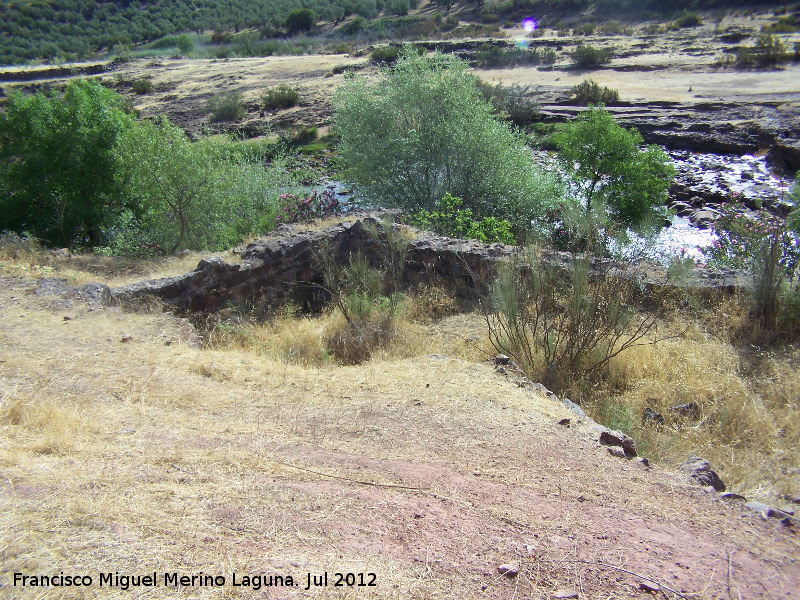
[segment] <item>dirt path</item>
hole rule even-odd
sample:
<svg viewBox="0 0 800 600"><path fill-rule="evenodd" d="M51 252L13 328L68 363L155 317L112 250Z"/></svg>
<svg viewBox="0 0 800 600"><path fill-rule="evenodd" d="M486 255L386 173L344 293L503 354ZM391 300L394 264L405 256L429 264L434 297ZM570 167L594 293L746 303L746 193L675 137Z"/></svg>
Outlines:
<svg viewBox="0 0 800 600"><path fill-rule="evenodd" d="M795 531L725 503L669 471L611 457L597 442L597 432L558 403L520 386L512 376L497 374L490 366L439 355L346 368L303 369L250 354L197 350L188 345L185 323L163 314L127 314L37 292L36 282L4 279L0 285L0 398L0 531L4 556L0 577L0 598L62 597L55 588L41 597L34 588L13 588L11 575L73 571L94 574L95 584L82 597L107 597L108 590L97 588L98 572L218 574L227 577L224 587L185 587L185 597L293 598L297 597L456 598L551 598L556 591L573 591L581 598L644 597L639 584L651 579L690 598L800 598L800 541ZM307 577L325 572L375 573L377 588L306 587ZM242 588L232 586L232 573L292 576L297 587ZM173 597L173 589L162 586L139 591L146 598ZM503 563L520 568L515 579L497 573ZM562 418L572 418L571 428L558 425Z"/></svg>

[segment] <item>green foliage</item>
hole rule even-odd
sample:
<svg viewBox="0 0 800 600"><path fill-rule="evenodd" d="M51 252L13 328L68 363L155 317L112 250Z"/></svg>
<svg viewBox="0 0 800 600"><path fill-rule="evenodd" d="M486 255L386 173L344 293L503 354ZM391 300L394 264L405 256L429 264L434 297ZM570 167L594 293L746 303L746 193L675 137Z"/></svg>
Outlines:
<svg viewBox="0 0 800 600"><path fill-rule="evenodd" d="M734 196L734 202L722 205L720 214L713 227L718 239L706 251L712 263L721 266L748 270L753 278L754 304L753 313L758 324L766 331L775 332L778 328L783 305L787 302L794 304L793 295L797 295L797 290L793 289L797 272L800 265L800 246L796 232L791 229L797 225L797 206L796 201L788 219L782 219L761 208L752 217ZM798 314L788 310L787 314Z"/></svg>
<svg viewBox="0 0 800 600"><path fill-rule="evenodd" d="M535 48L526 49L514 47L504 48L494 45L488 45L477 51L474 58L475 65L482 68L509 68L519 66L531 66L540 64L551 65L557 60L557 55L554 50L550 49L539 50Z"/></svg>
<svg viewBox="0 0 800 600"><path fill-rule="evenodd" d="M284 84L268 89L264 94L262 98L263 105L266 110L275 110L289 108L296 105L300 99L300 95L297 89Z"/></svg>
<svg viewBox="0 0 800 600"><path fill-rule="evenodd" d="M11 92L4 112L0 114L0 230L28 231L47 245L82 246L93 247L104 242L104 231L124 209L122 190L115 182L119 166L115 149L119 137L131 128L134 119L123 111L124 101L119 95L94 81L72 80L63 93L25 95Z"/></svg>
<svg viewBox="0 0 800 600"><path fill-rule="evenodd" d="M702 17L696 12L685 12L677 18L675 22L679 27L684 28L694 27L702 25L703 23Z"/></svg>
<svg viewBox="0 0 800 600"><path fill-rule="evenodd" d="M210 122L235 121L242 119L246 115L247 111L243 101L241 92L232 92L210 97L206 104L206 112L210 113Z"/></svg>
<svg viewBox="0 0 800 600"><path fill-rule="evenodd" d="M293 35L297 33L310 31L315 26L317 17L315 12L310 9L306 8L304 9L298 9L294 10L288 15L284 24L289 34Z"/></svg>
<svg viewBox="0 0 800 600"><path fill-rule="evenodd" d="M601 103L608 105L613 103L619 100L619 91L612 90L607 87L602 88L592 80L586 80L570 89L570 94L575 96L573 103L584 106Z"/></svg>
<svg viewBox="0 0 800 600"><path fill-rule="evenodd" d="M463 209L461 199L446 193L440 202L437 210L431 212L424 210L419 211L411 216L409 220L410 224L423 229L432 231L450 237L466 239L473 239L486 243L492 243L499 242L512 245L515 241L510 222L492 217L483 218L474 216L472 209Z"/></svg>
<svg viewBox="0 0 800 600"><path fill-rule="evenodd" d="M560 192L555 182L536 167L523 141L492 115L492 107L480 97L476 83L465 62L454 56L437 53L425 58L407 51L398 61L394 69L385 71L378 80L354 77L347 80L334 97L335 118L341 139L340 152L346 176L359 185L367 197L414 212L421 210L435 211L440 199L448 192L462 199L465 207L481 215L510 220L516 231L528 230L531 219L539 217L545 204L556 202Z"/></svg>
<svg viewBox="0 0 800 600"><path fill-rule="evenodd" d="M598 201L605 205L613 221L629 227L639 228L651 224L656 208L664 204L675 170L668 156L658 146L651 146L641 151L642 136L634 129L626 130L617 124L611 114L602 105L583 112L556 137L561 150L560 155L564 168L580 182L587 212L591 210L593 204Z"/></svg>
<svg viewBox="0 0 800 600"><path fill-rule="evenodd" d="M132 89L135 93L140 95L152 93L153 89L153 84L151 79L144 78L137 80L132 83Z"/></svg>
<svg viewBox="0 0 800 600"><path fill-rule="evenodd" d="M594 67L609 63L613 58L615 54L613 48L608 47L600 48L596 48L589 45L580 44L576 48L570 55L572 61L575 66L582 68Z"/></svg>
<svg viewBox="0 0 800 600"><path fill-rule="evenodd" d="M349 36L354 35L367 27L367 21L364 17L358 16L351 21L343 25L340 30L343 34Z"/></svg>
<svg viewBox="0 0 800 600"><path fill-rule="evenodd" d="M251 232L263 233L273 227L281 179L276 165L270 170L265 170L260 156L239 156L231 160L226 146L207 140L191 142L180 128L163 119L160 123L144 122L129 130L121 141L118 151L122 167L119 178L131 199L131 209L123 222L112 231L111 251L135 255L139 248L152 249L158 253L172 253L181 248L200 249L218 249L229 247Z"/></svg>
<svg viewBox="0 0 800 600"><path fill-rule="evenodd" d="M195 48L195 44L194 39L187 34L182 34L177 37L177 46L180 51L182 55L187 55L192 52Z"/></svg>
<svg viewBox="0 0 800 600"><path fill-rule="evenodd" d="M398 46L379 46L371 53L371 59L373 62L391 64L397 60L402 49Z"/></svg>
<svg viewBox="0 0 800 600"><path fill-rule="evenodd" d="M776 65L791 60L791 56L788 52L784 42L778 37L768 34L760 34L755 47L742 47L736 50L736 62L737 66L745 67L756 66L763 67Z"/></svg>
<svg viewBox="0 0 800 600"><path fill-rule="evenodd" d="M505 118L518 127L527 127L539 119L541 115L541 105L534 96L530 85L525 86L515 83L510 86L506 87L499 83L493 86L479 79L477 84L483 98L492 104L497 114Z"/></svg>

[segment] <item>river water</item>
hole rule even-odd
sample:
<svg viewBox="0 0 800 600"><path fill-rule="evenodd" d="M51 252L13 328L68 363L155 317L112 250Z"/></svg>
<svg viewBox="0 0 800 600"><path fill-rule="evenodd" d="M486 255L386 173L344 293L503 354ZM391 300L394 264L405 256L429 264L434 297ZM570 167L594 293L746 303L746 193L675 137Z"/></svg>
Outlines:
<svg viewBox="0 0 800 600"><path fill-rule="evenodd" d="M743 201L752 208L759 205L781 212L788 208L787 197L792 184L791 180L781 178L770 171L765 156L745 155L722 155L681 151L667 151L677 169L676 181L670 193L670 203L681 203L681 215L673 216L671 225L662 229L652 242L646 252L651 259L665 263L673 256L691 257L702 264L706 259L703 249L713 244L716 236L706 224L699 226L693 218L701 210L713 214L721 203L734 200ZM346 206L356 208L360 207L350 187L338 181L330 180L323 183L332 187L338 199ZM541 151L534 151L535 160L547 170L559 170L558 165L551 154Z"/></svg>

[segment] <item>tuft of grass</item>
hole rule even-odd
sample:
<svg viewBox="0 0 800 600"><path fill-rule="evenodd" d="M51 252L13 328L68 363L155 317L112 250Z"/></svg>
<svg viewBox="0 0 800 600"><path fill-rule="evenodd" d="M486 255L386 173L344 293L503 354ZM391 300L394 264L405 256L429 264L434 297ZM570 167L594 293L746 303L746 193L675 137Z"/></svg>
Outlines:
<svg viewBox="0 0 800 600"><path fill-rule="evenodd" d="M147 78L137 80L132 83L132 88L133 92L140 95L152 93L153 89L153 85L152 80Z"/></svg>

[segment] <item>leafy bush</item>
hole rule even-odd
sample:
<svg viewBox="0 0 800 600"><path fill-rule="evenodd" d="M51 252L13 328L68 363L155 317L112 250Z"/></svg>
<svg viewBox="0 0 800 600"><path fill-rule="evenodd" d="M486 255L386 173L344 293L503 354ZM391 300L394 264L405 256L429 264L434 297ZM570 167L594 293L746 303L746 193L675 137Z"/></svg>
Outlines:
<svg viewBox="0 0 800 600"><path fill-rule="evenodd" d="M527 49L513 47L505 49L495 45L490 45L479 50L475 54L474 60L476 66L482 68L507 68L526 65L553 64L557 58L554 50L548 49L541 51L535 48Z"/></svg>
<svg viewBox="0 0 800 600"><path fill-rule="evenodd" d="M410 224L423 229L432 231L450 237L477 240L486 243L492 243L499 242L512 245L515 241L510 222L492 217L483 218L474 216L472 209L461 209L463 202L447 192L442 199L436 211L421 210L411 216L409 220Z"/></svg>
<svg viewBox="0 0 800 600"><path fill-rule="evenodd" d="M305 8L294 10L286 17L285 26L290 36L300 32L307 32L314 28L317 16L313 10Z"/></svg>
<svg viewBox="0 0 800 600"><path fill-rule="evenodd" d="M359 32L365 29L367 25L367 21L364 17L358 16L351 21L343 25L340 30L343 34L349 36L354 35Z"/></svg>
<svg viewBox="0 0 800 600"><path fill-rule="evenodd" d="M600 27L600 32L605 35L630 35L631 31L629 27L621 24L617 21L609 21L604 23Z"/></svg>
<svg viewBox="0 0 800 600"><path fill-rule="evenodd" d="M119 180L124 184L127 194L136 201L117 226L111 229L109 249L116 253L141 256L143 252L172 253L181 248L199 249L220 249L235 244L244 236L253 232L262 233L274 227L278 191L284 183L280 174L282 167L278 159L269 169L265 169L261 155L247 156L244 150L230 157L229 148L205 139L191 143L182 130L164 119L157 123L143 122L128 131L121 140L118 150L121 161Z"/></svg>
<svg viewBox="0 0 800 600"><path fill-rule="evenodd" d="M574 35L583 35L585 36L593 34L595 29L595 24L590 23L586 23L582 25L574 28Z"/></svg>
<svg viewBox="0 0 800 600"><path fill-rule="evenodd" d="M461 198L465 206L478 214L510 220L517 231L527 230L532 219L538 217L546 204L557 201L560 192L555 182L535 165L523 141L492 115L492 106L479 97L475 76L469 73L466 63L458 57L437 53L425 58L407 51L392 70L385 70L378 80L352 77L334 95L335 120L341 137L340 152L346 176L361 186L366 197L400 207L411 212L422 210L434 211L445 192Z"/></svg>
<svg viewBox="0 0 800 600"><path fill-rule="evenodd" d="M401 48L397 46L379 46L371 53L371 61L378 63L385 63L390 64L395 62L400 54Z"/></svg>
<svg viewBox="0 0 800 600"><path fill-rule="evenodd" d="M508 118L516 127L525 127L537 121L541 115L541 106L536 98L532 96L531 85L523 86L516 83L506 87L499 83L494 86L479 79L478 87L484 99L491 103L497 113Z"/></svg>
<svg viewBox="0 0 800 600"><path fill-rule="evenodd" d="M300 95L297 89L284 84L271 88L265 92L262 98L263 105L266 110L275 110L289 108L296 105L299 101Z"/></svg>
<svg viewBox="0 0 800 600"><path fill-rule="evenodd" d="M684 28L695 27L703 24L702 17L698 13L694 12L685 12L676 19L676 23L679 27Z"/></svg>
<svg viewBox="0 0 800 600"><path fill-rule="evenodd" d="M153 87L152 80L148 79L140 79L132 82L132 89L135 93L140 95L145 94L151 93L153 91Z"/></svg>
<svg viewBox="0 0 800 600"><path fill-rule="evenodd" d="M652 145L643 151L639 149L643 137L634 129L626 130L615 122L613 116L600 105L583 112L556 138L561 150L560 157L565 170L575 177L581 188L582 202L588 214L592 209L593 204L598 201L604 204L614 222L635 228L651 225L654 220L656 207L664 204L675 170L669 157L659 147Z"/></svg>
<svg viewBox="0 0 800 600"><path fill-rule="evenodd" d="M184 34L177 36L177 46L180 51L182 55L186 55L192 52L195 48L195 43L193 39L187 34Z"/></svg>
<svg viewBox="0 0 800 600"><path fill-rule="evenodd" d="M123 111L124 99L98 82L75 79L69 82L62 96L58 93L25 95L13 92L9 94L5 111L0 112L0 231L29 232L46 245L94 247L104 242L105 233L125 207L122 187L118 183L119 160L116 150L118 139L133 126L133 118Z"/></svg>
<svg viewBox="0 0 800 600"><path fill-rule="evenodd" d="M752 66L772 66L784 62L789 61L791 57L787 50L783 41L778 37L768 34L761 34L758 39L755 47L744 47L737 49L736 56L736 62L737 66L745 67Z"/></svg>
<svg viewBox="0 0 800 600"><path fill-rule="evenodd" d="M314 190L310 196L305 196L288 193L281 194L280 199L278 213L275 219L275 224L288 224L312 220L342 213L344 208L330 188L320 192Z"/></svg>
<svg viewBox="0 0 800 600"><path fill-rule="evenodd" d="M224 94L213 96L206 102L206 112L210 113L210 122L235 121L242 119L246 115L247 111L243 101L241 92L232 92Z"/></svg>
<svg viewBox="0 0 800 600"><path fill-rule="evenodd" d="M289 136L292 143L297 144L306 144L318 138L318 130L316 126L310 126L298 125L291 128Z"/></svg>
<svg viewBox="0 0 800 600"><path fill-rule="evenodd" d="M607 87L602 88L592 80L586 80L570 89L570 94L575 96L573 103L584 106L601 103L608 105L613 103L619 100L619 91L612 90Z"/></svg>
<svg viewBox="0 0 800 600"><path fill-rule="evenodd" d="M579 44L570 56L574 65L581 68L594 67L609 63L614 57L614 49L609 47L601 48L595 48L589 45Z"/></svg>

